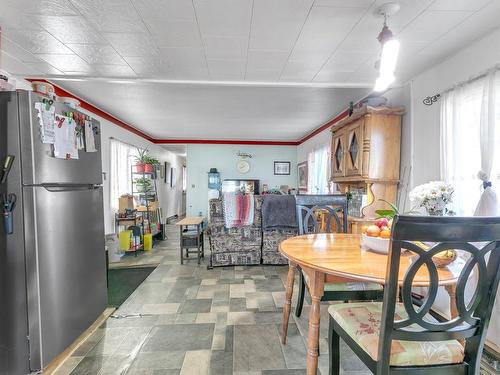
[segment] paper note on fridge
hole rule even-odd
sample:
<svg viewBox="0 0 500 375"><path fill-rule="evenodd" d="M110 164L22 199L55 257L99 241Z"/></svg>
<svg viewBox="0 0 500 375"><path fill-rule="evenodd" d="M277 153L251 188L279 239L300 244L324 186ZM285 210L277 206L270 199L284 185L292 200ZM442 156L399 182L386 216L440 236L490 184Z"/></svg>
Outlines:
<svg viewBox="0 0 500 375"><path fill-rule="evenodd" d="M94 132L93 129L92 122L88 120L85 120L85 126L84 130L85 138L85 148L86 152L96 152L97 150L95 146Z"/></svg>
<svg viewBox="0 0 500 375"><path fill-rule="evenodd" d="M69 159L78 159L78 153L76 135L76 121L68 117L61 115L55 115L55 122L54 131L55 135L54 150L54 155L56 158Z"/></svg>
<svg viewBox="0 0 500 375"><path fill-rule="evenodd" d="M53 105L48 106L40 102L35 103L35 108L37 109L40 128L40 134L42 143L51 144L55 142L54 124L55 116L55 106Z"/></svg>

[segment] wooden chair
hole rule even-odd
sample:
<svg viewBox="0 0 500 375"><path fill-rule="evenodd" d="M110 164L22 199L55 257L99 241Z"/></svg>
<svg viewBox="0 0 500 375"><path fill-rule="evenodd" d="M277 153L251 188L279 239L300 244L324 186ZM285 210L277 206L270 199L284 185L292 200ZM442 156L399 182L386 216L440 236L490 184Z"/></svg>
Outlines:
<svg viewBox="0 0 500 375"><path fill-rule="evenodd" d="M330 348L330 374L340 375L339 338L343 339L375 375L399 374L466 375L479 374L481 356L488 326L500 279L500 217L422 217L400 216L394 219L390 252L388 259L384 299L383 303L353 303L330 306L329 344ZM431 258L436 254L447 249L458 249L468 254L468 258L458 278L456 298L458 316L452 319L439 322L429 315L436 298L439 284L438 270ZM427 296L420 307L413 305L411 292L414 277L421 267L426 268L430 279ZM402 303L397 303L399 266L402 249L409 250L414 258L403 279L401 287ZM466 284L477 279L477 286L470 299L466 299ZM435 243L427 251L418 246L414 241L423 241Z"/></svg>
<svg viewBox="0 0 500 375"><path fill-rule="evenodd" d="M335 229L339 233L347 233L347 220L348 204L347 195L296 195L296 213L298 225L299 235L314 233L318 233L320 229L316 214L317 210L323 210L323 217L327 219L323 226L328 233ZM325 281L324 294L321 301L350 301L381 300L383 296L383 289L380 284L372 283L367 283L340 278L330 277ZM305 274L300 271L299 289L298 300L295 313L296 317L300 317L302 311L305 294L306 285L308 285Z"/></svg>

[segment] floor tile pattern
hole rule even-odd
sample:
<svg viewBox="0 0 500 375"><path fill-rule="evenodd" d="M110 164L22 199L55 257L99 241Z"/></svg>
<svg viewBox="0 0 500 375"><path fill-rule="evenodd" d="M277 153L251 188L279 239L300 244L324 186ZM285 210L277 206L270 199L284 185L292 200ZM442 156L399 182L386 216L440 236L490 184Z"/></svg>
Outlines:
<svg viewBox="0 0 500 375"><path fill-rule="evenodd" d="M73 355L58 371L56 375L116 375L120 374L133 375L288 375L305 374L307 322L309 307L307 297L301 319L292 315L287 345L281 345L279 334L287 270L287 266L239 266L207 270L206 263L198 266L195 258L181 266L178 259L179 253L177 227L168 226L168 240L159 244L163 257L159 266L126 301ZM328 373L327 323L327 305L323 305L322 314L319 371L323 375ZM342 366L344 374L354 375L369 374L368 370L344 345Z"/></svg>

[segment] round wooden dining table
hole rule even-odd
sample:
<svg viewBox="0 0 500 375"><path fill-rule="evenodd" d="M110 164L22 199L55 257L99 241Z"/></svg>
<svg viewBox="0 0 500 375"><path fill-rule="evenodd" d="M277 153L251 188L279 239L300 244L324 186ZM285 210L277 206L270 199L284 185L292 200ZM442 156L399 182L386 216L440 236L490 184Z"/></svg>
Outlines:
<svg viewBox="0 0 500 375"><path fill-rule="evenodd" d="M296 268L305 273L312 302L309 314L309 323L307 353L307 375L316 375L318 363L319 330L320 320L320 302L324 292L325 279L333 277L337 280L371 282L385 284L388 255L377 253L361 247L361 235L355 234L311 234L293 237L283 241L280 245L280 253L289 260L289 269L288 273L281 334L283 344L286 344L286 340ZM463 260L459 258L446 267L438 268L439 284L444 286L450 297L450 305L451 317L456 316L455 289L457 281L464 264ZM426 270L423 266L417 273L413 282L413 286L428 287L430 280ZM399 279L401 285L411 261L411 255L402 253L401 257Z"/></svg>

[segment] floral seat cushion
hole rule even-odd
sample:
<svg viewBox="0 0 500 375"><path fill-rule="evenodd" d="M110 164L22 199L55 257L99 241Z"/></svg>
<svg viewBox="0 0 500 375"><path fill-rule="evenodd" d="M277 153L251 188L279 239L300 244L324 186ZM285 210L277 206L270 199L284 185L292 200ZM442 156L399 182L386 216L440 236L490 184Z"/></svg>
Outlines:
<svg viewBox="0 0 500 375"><path fill-rule="evenodd" d="M354 341L375 360L377 360L378 354L378 347L382 310L382 302L366 302L364 303L349 303L332 305L328 308L329 313ZM393 340L392 344L390 362L390 366L422 366L444 364L453 364L463 362L464 356L464 351L462 345L456 340L427 342L411 341ZM403 304L396 304L395 319L402 319L407 317Z"/></svg>
<svg viewBox="0 0 500 375"><path fill-rule="evenodd" d="M355 281L351 282L334 282L328 283L328 282L324 284L324 291L327 292L335 292L335 291L339 292L358 291L382 291L383 287L380 284L367 282L358 282ZM308 279L309 279L306 273L303 273L305 280L308 285L310 284Z"/></svg>

